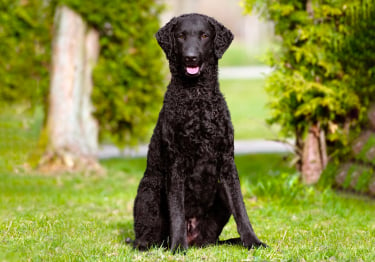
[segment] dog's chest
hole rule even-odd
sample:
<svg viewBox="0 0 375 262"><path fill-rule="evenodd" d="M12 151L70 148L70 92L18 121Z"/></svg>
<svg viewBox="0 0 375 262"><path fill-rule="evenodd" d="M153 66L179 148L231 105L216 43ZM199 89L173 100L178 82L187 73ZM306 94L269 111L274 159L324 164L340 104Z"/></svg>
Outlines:
<svg viewBox="0 0 375 262"><path fill-rule="evenodd" d="M208 151L215 150L217 145L225 135L225 123L222 109L219 102L214 99L205 99L193 99L185 101L178 105L176 119L174 120L175 130L175 141L184 151L188 150L188 152L203 152L208 153Z"/></svg>

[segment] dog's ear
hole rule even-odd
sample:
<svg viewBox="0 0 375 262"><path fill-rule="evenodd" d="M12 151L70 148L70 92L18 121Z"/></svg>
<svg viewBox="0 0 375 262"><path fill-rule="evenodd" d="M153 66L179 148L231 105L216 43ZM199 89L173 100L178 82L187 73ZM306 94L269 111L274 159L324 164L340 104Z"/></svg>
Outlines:
<svg viewBox="0 0 375 262"><path fill-rule="evenodd" d="M213 18L209 18L209 22L213 27L215 31L214 46L214 51L217 58L220 59L230 45L234 37L234 36L231 31L224 26Z"/></svg>
<svg viewBox="0 0 375 262"><path fill-rule="evenodd" d="M173 30L175 26L177 23L177 19L178 18L174 17L164 26L158 30L158 31L155 35L156 38L158 43L165 53L168 59L171 59L175 51L174 37Z"/></svg>

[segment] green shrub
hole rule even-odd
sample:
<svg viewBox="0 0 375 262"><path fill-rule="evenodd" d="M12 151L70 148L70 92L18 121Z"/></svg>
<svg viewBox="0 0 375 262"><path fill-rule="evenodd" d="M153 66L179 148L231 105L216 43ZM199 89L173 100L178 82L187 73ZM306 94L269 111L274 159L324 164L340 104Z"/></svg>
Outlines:
<svg viewBox="0 0 375 262"><path fill-rule="evenodd" d="M356 2L357 4L349 6L347 12L347 18L343 26L347 27L345 37L346 38L342 39L337 50L337 55L342 63L344 72L346 73L348 77L344 79L346 83L358 96L361 102L362 110L361 109L362 126L366 125L367 119L366 114L369 106L374 103L373 98L375 94L375 42L372 40L375 39L375 5L374 1L366 0L364 1Z"/></svg>
<svg viewBox="0 0 375 262"><path fill-rule="evenodd" d="M294 1L248 0L244 1L246 11L250 12L254 10L261 11L261 15L267 19L275 22L275 33L281 40L281 48L277 53L269 55L269 64L276 69L267 80L266 89L270 97L271 118L267 121L271 124L277 124L281 126L281 133L286 137L295 137L302 140L311 125L319 124L320 128L324 130L331 145L338 144L346 146L348 142L343 128L352 122L360 108L360 100L356 92L349 87L343 79L348 77L345 73L335 48L338 42L343 41L346 28L343 26L345 3L349 1ZM307 2L311 2L311 7L307 6ZM336 148L330 148L332 153Z"/></svg>
<svg viewBox="0 0 375 262"><path fill-rule="evenodd" d="M274 174L265 174L264 178L260 180L255 183L250 183L246 179L244 183L247 191L252 196L277 199L282 203L287 204L293 204L300 203L313 200L318 192L314 187L306 187L301 181L299 173L294 173L292 174L283 172L276 175Z"/></svg>
<svg viewBox="0 0 375 262"><path fill-rule="evenodd" d="M281 0L243 0L244 7L246 12L257 11L266 19L274 22L276 35L280 41L280 50L276 53L270 53L268 63L275 68L274 72L267 78L266 89L270 97L271 116L268 120L270 124L276 124L281 126L281 132L284 137L297 137L297 147L302 147L303 140L310 126L317 125L325 131L328 148L331 159L346 160L353 157L350 147L351 140L360 130L368 124L366 114L375 94L375 69L374 65L375 51L374 35L375 23L375 4L371 1L353 1L345 0L329 1L321 0L317 1Z"/></svg>
<svg viewBox="0 0 375 262"><path fill-rule="evenodd" d="M40 103L45 96L48 89L49 80L48 77L48 69L51 49L50 46L51 40L50 27L52 18L49 6L43 5L41 0L18 1L12 0L0 0L0 37L1 41L0 48L0 55L1 59L0 66L0 103L6 104L18 102L29 103Z"/></svg>
<svg viewBox="0 0 375 262"><path fill-rule="evenodd" d="M0 0L0 56L2 61L0 65L0 102L5 103L25 102L29 104L39 104L47 101L51 52L53 17L57 5L65 4L80 14L89 24L100 32L100 59L94 71L94 88L92 97L95 108L95 115L100 125L100 136L112 139L118 145L135 144L147 135L151 124L155 119L161 102L164 78L164 65L161 51L156 42L154 35L159 27L158 19L163 6L157 1L140 0L126 1L116 0L108 2L104 0L92 1L68 0L30 0L26 1Z"/></svg>

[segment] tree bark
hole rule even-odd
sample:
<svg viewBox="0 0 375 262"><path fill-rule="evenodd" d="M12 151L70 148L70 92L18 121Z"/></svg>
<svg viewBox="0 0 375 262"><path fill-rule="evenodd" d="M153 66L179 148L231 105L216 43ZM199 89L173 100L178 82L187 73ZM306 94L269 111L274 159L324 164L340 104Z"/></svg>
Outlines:
<svg viewBox="0 0 375 262"><path fill-rule="evenodd" d="M313 7L312 0L307 0L306 3L306 11L311 19L312 17L313 19L314 13Z"/></svg>
<svg viewBox="0 0 375 262"><path fill-rule="evenodd" d="M91 76L93 67L97 60L99 52L99 34L96 30L89 28L79 15L65 6L61 6L56 9L54 24L54 33L50 87L49 100L45 130L47 142L47 148L45 153L40 162L39 168L49 172L72 170L73 171L99 169L96 157L98 145L98 124L92 115L93 107L90 100L93 85Z"/></svg>
<svg viewBox="0 0 375 262"><path fill-rule="evenodd" d="M320 129L319 145L321 158L322 166L322 172L325 169L328 163L328 158L327 149L326 138L325 133L323 129Z"/></svg>
<svg viewBox="0 0 375 262"><path fill-rule="evenodd" d="M302 179L303 183L308 184L315 184L319 179L323 169L322 157L321 153L320 142L320 131L318 125L312 125L310 128L304 144L302 158Z"/></svg>
<svg viewBox="0 0 375 262"><path fill-rule="evenodd" d="M301 129L297 127L296 126L295 133L295 152L297 156L297 158L296 167L299 172L302 172L303 151L304 146L303 137L303 133Z"/></svg>

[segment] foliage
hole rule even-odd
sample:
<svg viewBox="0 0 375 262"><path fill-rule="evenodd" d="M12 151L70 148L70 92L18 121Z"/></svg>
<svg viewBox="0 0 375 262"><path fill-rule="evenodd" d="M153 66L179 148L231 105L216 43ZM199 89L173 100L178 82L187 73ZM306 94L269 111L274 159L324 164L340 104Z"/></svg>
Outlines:
<svg viewBox="0 0 375 262"><path fill-rule="evenodd" d="M299 1L273 0L243 0L243 4L246 12L258 11L266 19L274 22L275 32L280 42L281 49L278 53L269 55L268 63L276 69L267 80L266 89L271 98L270 106L272 117L268 120L270 124L279 124L283 135L287 137L293 136L299 139L303 138L310 126L317 124L326 132L330 153L335 156L341 158L350 155L349 144L349 127L362 125L366 120L364 116L369 103L374 95L373 66L373 33L368 33L374 25L374 19L371 19L373 4L368 4L372 1L365 1L366 11L356 22L348 23L365 10L360 8L360 1L354 1L338 0L334 1L316 0ZM354 11L359 9L363 11Z"/></svg>
<svg viewBox="0 0 375 262"><path fill-rule="evenodd" d="M117 145L134 144L145 137L149 130L150 124L154 122L162 96L164 64L162 57L162 53L153 36L159 27L158 18L163 7L158 1L124 1L118 0L109 2L103 0L90 2L75 0L34 0L20 1L0 0L0 37L2 41L0 48L0 55L3 59L0 63L0 101L9 103L25 101L29 103L40 104L47 96L49 80L49 69L51 54L53 16L56 6L64 4L72 8L84 17L89 25L99 30L101 50L99 61L94 71L94 89L92 97L96 111L95 115L100 125L100 133L101 137L111 138Z"/></svg>
<svg viewBox="0 0 375 262"><path fill-rule="evenodd" d="M286 205L301 204L317 200L320 193L313 187L307 187L301 182L300 175L294 168L288 165L290 155L286 153L282 154L260 154L236 156L236 162L238 165L241 182L243 186L243 193L245 197L255 198L274 199L271 201L279 201L281 205Z"/></svg>
<svg viewBox="0 0 375 262"><path fill-rule="evenodd" d="M41 0L18 1L10 0L0 0L0 37L1 41L0 48L0 104L7 104L16 102L37 103L43 102L43 98L46 94L49 82L48 77L48 70L50 55L50 47L51 35L50 33L52 17L49 7L42 4Z"/></svg>
<svg viewBox="0 0 375 262"><path fill-rule="evenodd" d="M358 96L361 102L362 108L362 113L366 114L370 105L374 103L373 98L375 94L375 44L373 40L375 37L375 5L374 1L367 0L365 1L361 1L361 4L351 6L347 12L347 17L345 25L347 29L347 33L342 41L341 41L337 51L337 54L342 62L343 69L348 76L345 80L350 89L354 91ZM368 118L364 117L364 121Z"/></svg>

